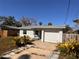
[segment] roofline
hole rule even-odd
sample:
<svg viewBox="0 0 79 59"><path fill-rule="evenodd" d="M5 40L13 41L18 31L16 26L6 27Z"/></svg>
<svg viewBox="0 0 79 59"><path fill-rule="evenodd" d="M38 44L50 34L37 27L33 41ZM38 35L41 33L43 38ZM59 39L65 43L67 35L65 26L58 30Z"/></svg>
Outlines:
<svg viewBox="0 0 79 59"><path fill-rule="evenodd" d="M64 29L66 27L64 26L25 26L21 27L9 26L5 26L12 29Z"/></svg>
<svg viewBox="0 0 79 59"><path fill-rule="evenodd" d="M64 26L26 26L24 27L20 27L17 29L52 29L56 28L57 29L64 29L66 27Z"/></svg>

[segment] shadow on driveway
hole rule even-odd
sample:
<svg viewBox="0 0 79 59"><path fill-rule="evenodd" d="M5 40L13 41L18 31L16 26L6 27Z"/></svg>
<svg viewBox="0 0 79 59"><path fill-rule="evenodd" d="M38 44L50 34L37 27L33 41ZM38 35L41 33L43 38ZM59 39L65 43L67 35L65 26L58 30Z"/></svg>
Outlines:
<svg viewBox="0 0 79 59"><path fill-rule="evenodd" d="M22 55L17 59L30 59L30 55L26 54Z"/></svg>

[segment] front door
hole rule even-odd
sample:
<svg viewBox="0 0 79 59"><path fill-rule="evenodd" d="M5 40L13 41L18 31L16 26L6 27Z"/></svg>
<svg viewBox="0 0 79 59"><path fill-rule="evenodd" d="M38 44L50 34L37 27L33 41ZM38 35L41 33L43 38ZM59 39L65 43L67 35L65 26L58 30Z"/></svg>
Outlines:
<svg viewBox="0 0 79 59"><path fill-rule="evenodd" d="M39 30L35 30L35 35L37 35L41 40L41 31Z"/></svg>

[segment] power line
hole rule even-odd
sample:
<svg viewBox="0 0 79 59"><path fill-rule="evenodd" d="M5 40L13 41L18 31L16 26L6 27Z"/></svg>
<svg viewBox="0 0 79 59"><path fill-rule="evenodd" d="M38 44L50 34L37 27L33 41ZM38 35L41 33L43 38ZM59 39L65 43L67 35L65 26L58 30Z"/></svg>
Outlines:
<svg viewBox="0 0 79 59"><path fill-rule="evenodd" d="M78 9L75 14L75 17L76 19L79 18L79 9Z"/></svg>
<svg viewBox="0 0 79 59"><path fill-rule="evenodd" d="M75 12L75 14L73 20L73 21L77 19L79 19L79 10L78 8Z"/></svg>
<svg viewBox="0 0 79 59"><path fill-rule="evenodd" d="M70 0L68 2L66 14L66 17L64 23L66 25L68 18L69 14L70 4Z"/></svg>

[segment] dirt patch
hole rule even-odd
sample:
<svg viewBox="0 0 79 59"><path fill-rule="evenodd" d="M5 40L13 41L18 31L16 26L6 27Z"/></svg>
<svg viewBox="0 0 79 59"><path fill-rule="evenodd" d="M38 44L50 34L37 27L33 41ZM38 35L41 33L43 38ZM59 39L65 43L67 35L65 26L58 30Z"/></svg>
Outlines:
<svg viewBox="0 0 79 59"><path fill-rule="evenodd" d="M19 59L21 56L21 58L25 58L28 57L28 59L30 58L31 59L47 59L52 52L56 49L56 44L44 42L39 41L35 41L33 42L35 47L31 47L27 49L27 48L21 52L10 57L13 59ZM27 55L29 56L24 56ZM22 57L23 56L25 57Z"/></svg>
<svg viewBox="0 0 79 59"><path fill-rule="evenodd" d="M39 41L35 41L33 42L38 48L42 49L52 51L56 49L57 44L53 43L45 42Z"/></svg>

